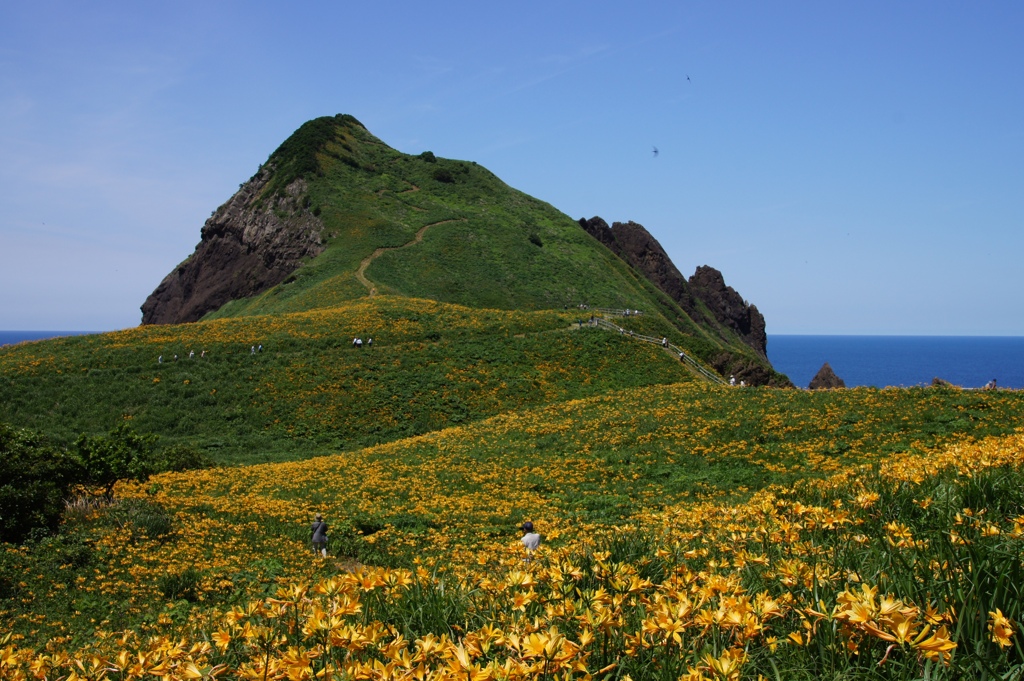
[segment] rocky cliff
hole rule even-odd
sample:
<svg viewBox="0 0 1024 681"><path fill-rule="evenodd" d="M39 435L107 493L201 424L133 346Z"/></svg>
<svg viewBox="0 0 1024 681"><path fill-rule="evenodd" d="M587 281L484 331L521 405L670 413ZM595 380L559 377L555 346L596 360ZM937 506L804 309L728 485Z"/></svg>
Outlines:
<svg viewBox="0 0 1024 681"><path fill-rule="evenodd" d="M698 298L719 323L736 332L744 342L766 359L767 340L764 319L755 306L747 304L732 287L726 286L722 274L710 266L700 266L689 280L681 274L657 240L641 225L632 221L625 223L615 222L610 226L600 217L579 220L580 226L673 299L699 324L708 321L696 302Z"/></svg>
<svg viewBox="0 0 1024 681"><path fill-rule="evenodd" d="M732 329L751 347L767 360L767 339L764 318L754 305L748 304L736 290L725 284L722 273L707 265L698 267L688 281L692 293L701 300L714 315L718 322Z"/></svg>
<svg viewBox="0 0 1024 681"><path fill-rule="evenodd" d="M611 227L601 218L596 216L588 220L582 217L579 221L581 227L640 273L679 304L692 318L699 322L701 317L686 280L673 263L658 241L640 224L630 221L626 223L614 222Z"/></svg>
<svg viewBox="0 0 1024 681"><path fill-rule="evenodd" d="M297 179L280 192L267 199L262 196L272 173L264 168L207 220L201 232L201 240L194 253L168 274L141 307L143 324L169 324L195 321L231 300L253 296L283 281L307 259L314 257L323 251L322 222L304 207L305 180Z"/></svg>

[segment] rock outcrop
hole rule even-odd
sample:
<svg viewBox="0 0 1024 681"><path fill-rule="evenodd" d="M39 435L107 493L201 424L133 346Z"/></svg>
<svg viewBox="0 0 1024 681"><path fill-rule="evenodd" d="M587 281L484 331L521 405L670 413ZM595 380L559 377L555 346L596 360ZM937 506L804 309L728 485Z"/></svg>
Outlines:
<svg viewBox="0 0 1024 681"><path fill-rule="evenodd" d="M580 226L673 299L699 325L708 321L696 301L700 300L718 323L732 330L762 357L767 360L767 339L764 319L755 306L747 304L733 288L726 285L720 271L708 266L698 267L694 275L687 280L678 270L660 244L642 225L631 221L626 223L614 222L611 227L600 217L579 220Z"/></svg>
<svg viewBox="0 0 1024 681"><path fill-rule="evenodd" d="M737 382L741 381L749 386L759 386L766 385L776 387L793 387L787 378L770 370L764 363L760 363L747 356L729 352L722 352L710 360L711 366L723 377L733 376Z"/></svg>
<svg viewBox="0 0 1024 681"><path fill-rule="evenodd" d="M582 217L579 221L580 226L619 257L642 274L658 288L678 303L683 310L699 323L701 315L687 284L686 278L680 273L660 244L642 225L631 221L626 223L615 222L611 227L600 217L594 217L588 220Z"/></svg>
<svg viewBox="0 0 1024 681"><path fill-rule="evenodd" d="M763 358L767 359L767 338L764 318L754 305L748 304L736 290L725 284L723 276L717 269L705 265L697 268L694 275L689 278L688 283L693 295L700 299L720 323L734 331Z"/></svg>
<svg viewBox="0 0 1024 681"><path fill-rule="evenodd" d="M303 204L306 186L305 180L295 180L283 192L265 199L260 195L272 175L265 167L259 174L243 185L234 196L214 212L202 228L200 241L193 254L168 274L142 306L142 324L168 324L192 322L232 300L254 296L282 282L306 260L320 254L325 246L321 237L323 225Z"/></svg>
<svg viewBox="0 0 1024 681"><path fill-rule="evenodd" d="M808 387L812 390L823 389L845 388L845 382L835 374L828 362L826 361L811 381Z"/></svg>

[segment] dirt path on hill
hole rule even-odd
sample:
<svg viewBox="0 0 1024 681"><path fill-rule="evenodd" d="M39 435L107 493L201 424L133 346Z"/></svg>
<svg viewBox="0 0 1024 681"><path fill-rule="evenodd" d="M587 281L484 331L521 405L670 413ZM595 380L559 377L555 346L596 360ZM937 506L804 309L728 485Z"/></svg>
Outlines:
<svg viewBox="0 0 1024 681"><path fill-rule="evenodd" d="M364 275L370 264L384 252L396 250L408 247L416 244L422 242L424 235L429 228L443 224L461 221L465 221L465 218L458 218L439 221L425 225L418 230L413 239L409 242L400 246L392 247L380 247L376 249L368 256L362 260L355 274L356 279L365 287L368 289L370 296L374 296L378 293L375 285Z"/></svg>

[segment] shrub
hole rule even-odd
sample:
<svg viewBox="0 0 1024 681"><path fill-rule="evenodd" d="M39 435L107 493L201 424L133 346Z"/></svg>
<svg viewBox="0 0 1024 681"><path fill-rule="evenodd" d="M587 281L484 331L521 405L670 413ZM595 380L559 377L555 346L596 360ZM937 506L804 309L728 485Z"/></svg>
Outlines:
<svg viewBox="0 0 1024 681"><path fill-rule="evenodd" d="M121 424L105 436L89 437L82 434L76 441L75 446L84 471L86 481L103 488L105 497L109 500L113 498L113 491L117 481L128 479L143 481L157 469L157 462L152 451L157 436L136 434L127 424Z"/></svg>
<svg viewBox="0 0 1024 681"><path fill-rule="evenodd" d="M434 179L440 182L450 184L455 182L455 178L450 171L444 168L439 168L432 173Z"/></svg>
<svg viewBox="0 0 1024 681"><path fill-rule="evenodd" d="M66 451L52 443L42 435L26 430L16 430L0 423L0 519L0 541L20 543L32 535L53 533L57 530L63 513L65 500L71 488L83 479L84 473L78 461Z"/></svg>

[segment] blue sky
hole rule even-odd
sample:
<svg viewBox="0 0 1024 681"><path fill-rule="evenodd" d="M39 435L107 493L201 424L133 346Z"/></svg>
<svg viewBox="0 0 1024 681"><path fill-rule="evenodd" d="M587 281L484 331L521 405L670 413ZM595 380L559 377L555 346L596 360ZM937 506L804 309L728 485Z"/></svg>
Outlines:
<svg viewBox="0 0 1024 681"><path fill-rule="evenodd" d="M1024 4L1017 2L520 2L241 3L243 2L7 2L0 5L0 287L0 329L117 329L138 324L140 304L173 267L193 251L203 222L297 126L314 116L351 113L383 141L402 151L478 161L509 183L573 216L640 222L658 239L685 275L709 263L766 316L769 333L1024 335L1024 77Z"/></svg>

